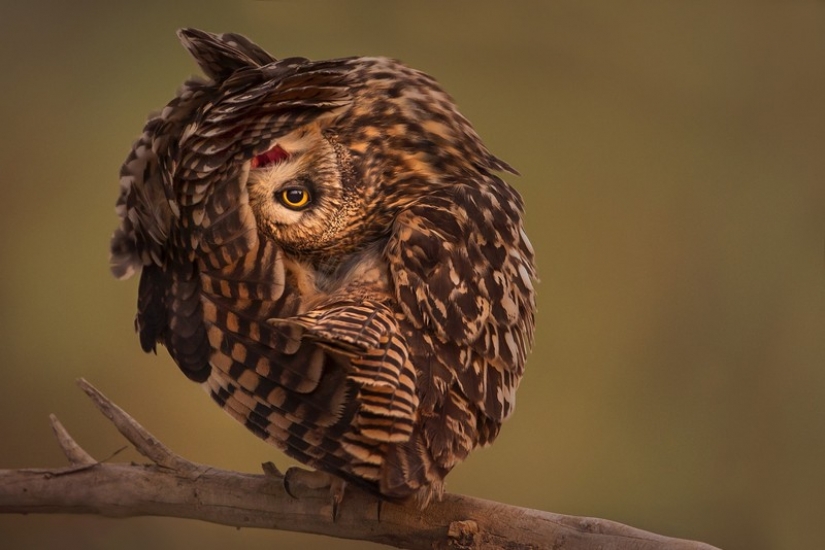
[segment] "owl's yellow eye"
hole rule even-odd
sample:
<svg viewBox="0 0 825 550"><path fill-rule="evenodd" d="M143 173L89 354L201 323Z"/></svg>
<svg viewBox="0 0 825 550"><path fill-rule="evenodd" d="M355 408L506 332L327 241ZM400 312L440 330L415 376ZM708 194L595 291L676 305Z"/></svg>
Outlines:
<svg viewBox="0 0 825 550"><path fill-rule="evenodd" d="M297 210L304 208L310 203L311 197L308 190L300 188L289 188L283 190L278 193L278 198L283 205L289 208Z"/></svg>

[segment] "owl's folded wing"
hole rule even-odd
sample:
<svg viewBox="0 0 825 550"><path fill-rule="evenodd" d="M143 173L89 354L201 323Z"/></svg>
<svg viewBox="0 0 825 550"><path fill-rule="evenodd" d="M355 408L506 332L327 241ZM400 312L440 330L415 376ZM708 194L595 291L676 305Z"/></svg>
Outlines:
<svg viewBox="0 0 825 550"><path fill-rule="evenodd" d="M457 384L462 394L490 420L480 440L484 444L496 436L499 425L513 410L515 391L521 378L532 337L535 310L533 252L521 226L521 198L497 177L489 175L472 185L459 183L432 193L401 213L387 248L391 272L400 306L416 328L432 332L435 349L427 378L437 379L438 384L422 398L422 407L432 407L434 401L446 399L447 389Z"/></svg>
<svg viewBox="0 0 825 550"><path fill-rule="evenodd" d="M347 378L358 386L361 406L358 424L362 433L380 441L402 441L407 439L412 428L412 421L417 405L415 389L416 374L409 361L409 354L406 341L400 333L398 324L389 306L378 302L365 301L357 303L337 303L315 309L303 314L279 319L270 319L268 323L274 326L299 328L301 341L316 345L330 353L348 357Z"/></svg>

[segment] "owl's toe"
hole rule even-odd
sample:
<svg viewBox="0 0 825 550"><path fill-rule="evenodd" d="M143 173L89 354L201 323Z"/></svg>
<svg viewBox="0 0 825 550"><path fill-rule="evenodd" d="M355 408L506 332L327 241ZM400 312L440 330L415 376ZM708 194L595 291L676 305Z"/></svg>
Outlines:
<svg viewBox="0 0 825 550"><path fill-rule="evenodd" d="M299 486L309 489L321 489L329 486L332 511L332 520L336 522L340 509L340 505L343 500L346 486L346 482L339 478L328 473L316 470L309 470L298 467L291 467L283 474L283 481L284 487L287 493L294 498L298 498L297 494Z"/></svg>
<svg viewBox="0 0 825 550"><path fill-rule="evenodd" d="M298 487L304 487L310 489L318 489L331 486L333 482L333 476L325 472L314 470L309 470L298 467L290 467L283 476L283 480L286 491L294 498L298 498L295 493Z"/></svg>

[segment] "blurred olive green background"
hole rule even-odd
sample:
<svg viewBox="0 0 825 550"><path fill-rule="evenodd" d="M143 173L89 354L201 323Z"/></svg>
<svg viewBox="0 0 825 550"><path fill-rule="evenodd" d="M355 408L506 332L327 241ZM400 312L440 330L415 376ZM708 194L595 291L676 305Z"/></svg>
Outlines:
<svg viewBox="0 0 825 550"><path fill-rule="evenodd" d="M518 410L492 449L478 451L449 477L449 490L561 513L604 517L670 535L699 539L727 549L825 548L825 291L823 261L825 234L825 7L823 2L603 1L406 3L234 1L143 2L5 1L0 8L0 344L3 374L0 405L0 468L61 466L65 463L50 433L47 414L55 412L82 445L101 460L125 444L74 385L85 376L179 453L198 462L250 472L269 459L285 467L287 459L246 432L181 375L163 350L157 357L142 354L132 328L137 281L117 282L107 272L108 239L114 227L118 169L149 112L165 105L184 78L198 71L173 34L181 26L245 33L277 56L334 57L357 54L394 56L439 78L492 149L523 173L509 179L527 201L527 228L537 251L540 275L537 341L519 397ZM84 516L2 516L0 546L11 549L274 548L363 548L369 545L281 532L239 530L191 521L150 518L115 520ZM113 460L143 460L130 448Z"/></svg>

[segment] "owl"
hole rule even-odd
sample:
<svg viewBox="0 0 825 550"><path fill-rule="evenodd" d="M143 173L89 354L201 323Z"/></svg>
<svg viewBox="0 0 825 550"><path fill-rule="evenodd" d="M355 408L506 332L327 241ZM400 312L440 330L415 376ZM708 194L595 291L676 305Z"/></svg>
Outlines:
<svg viewBox="0 0 825 550"><path fill-rule="evenodd" d="M254 433L303 464L391 500L425 503L442 494L445 476L475 448L491 444L511 412L534 332L534 252L522 226L523 200L498 174L515 170L491 154L449 96L432 77L387 58L356 57L319 61L296 58L276 59L243 36L184 29L178 35L207 78L190 78L162 111L151 116L120 171L119 224L111 241L111 270L120 279L140 273L135 326L144 352L163 345L186 377L202 385L219 406Z"/></svg>

